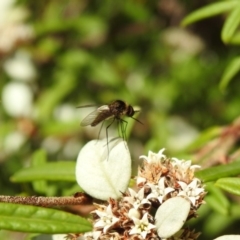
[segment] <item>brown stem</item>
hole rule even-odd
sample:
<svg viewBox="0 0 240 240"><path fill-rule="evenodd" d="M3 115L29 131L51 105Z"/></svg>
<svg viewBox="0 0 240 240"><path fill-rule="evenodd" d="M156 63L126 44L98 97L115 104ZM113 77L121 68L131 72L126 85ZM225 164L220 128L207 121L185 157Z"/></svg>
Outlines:
<svg viewBox="0 0 240 240"><path fill-rule="evenodd" d="M52 197L32 196L25 197L19 196L8 196L0 195L0 202L11 203L23 204L36 206L51 207L64 206L75 205L79 205L83 204L88 203L90 202L89 198L84 194L80 194L80 196L60 197Z"/></svg>

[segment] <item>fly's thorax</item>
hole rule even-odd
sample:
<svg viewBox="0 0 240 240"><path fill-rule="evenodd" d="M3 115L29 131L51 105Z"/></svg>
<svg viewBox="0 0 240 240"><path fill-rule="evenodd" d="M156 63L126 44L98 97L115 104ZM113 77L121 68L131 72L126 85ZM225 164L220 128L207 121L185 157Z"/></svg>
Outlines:
<svg viewBox="0 0 240 240"><path fill-rule="evenodd" d="M119 117L123 115L126 115L127 108L128 106L125 102L120 100L117 100L108 105L111 112L114 116L118 118Z"/></svg>

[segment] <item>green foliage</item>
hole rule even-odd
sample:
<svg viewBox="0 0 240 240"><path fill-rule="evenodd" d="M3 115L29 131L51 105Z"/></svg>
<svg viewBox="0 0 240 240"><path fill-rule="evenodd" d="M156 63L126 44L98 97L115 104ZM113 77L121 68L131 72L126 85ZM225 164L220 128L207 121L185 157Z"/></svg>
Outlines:
<svg viewBox="0 0 240 240"><path fill-rule="evenodd" d="M216 182L216 186L220 187L221 189L226 190L226 191L236 195L240 195L240 179L238 178L222 178L220 179Z"/></svg>
<svg viewBox="0 0 240 240"><path fill-rule="evenodd" d="M212 164L211 153L205 155L205 159L196 157L206 144L225 136L222 131L239 116L239 97L240 91L238 82L240 66L238 46L240 42L239 24L240 20L240 2L235 0L218 1L202 7L202 1L176 1L174 8L169 9L166 1L148 1L122 0L102 2L97 1L89 2L75 0L71 1L33 1L19 0L17 5L27 10L28 18L19 22L33 27L33 37L25 41L21 39L8 51L1 50L0 88L2 93L10 83L18 82L5 69L6 62L15 58L15 54L22 52L27 53L36 70L36 76L23 84L30 88L33 95L31 115L27 116L14 116L8 112L1 95L0 120L0 184L1 194L21 195L72 195L81 188L75 184L75 162L68 161L76 159L79 151L87 141L98 138L99 128L80 128L80 121L93 110L79 109L75 107L86 104L105 104L116 99L122 99L132 105L141 107L140 115L135 115L144 125L139 124L132 119L128 119L127 133L130 152L138 164L138 156L145 154L150 150L157 151L163 147L173 155L191 158L198 164L205 162ZM211 239L219 235L221 230L237 222L240 210L233 200L228 199L220 189L239 195L237 176L240 172L239 162L234 162L229 164L207 168L198 172L197 176L206 182L215 181L214 185L208 188L209 194L203 222L199 222L198 229L203 232L203 239ZM60 229L56 226L64 226L62 232L72 232L90 230L89 226L77 217L73 223L66 224L72 216L58 222L54 220L55 210L52 217L46 208L47 219L31 216L29 208L40 213L44 209L2 204L9 210L6 216L14 223L10 227L4 219L1 228L20 231L57 233ZM221 155L224 159L237 152L239 145L237 138L238 128L234 128L231 135L232 145ZM194 33L189 36L187 31L179 28L179 18L183 20L181 25L186 26L205 19L204 25L200 22L194 25ZM19 215L10 217L12 211L19 208L29 214L21 220ZM114 136L118 134L117 127L111 126L108 133ZM27 218L31 218L32 225L23 226ZM8 104L20 101L15 95ZM15 133L20 134L22 138L21 142ZM3 240L12 238L4 235ZM183 19L183 12L189 14ZM104 126L100 136L105 134ZM219 35L224 45L219 42ZM83 224L86 228L78 228ZM226 218L226 214L232 215Z"/></svg>
<svg viewBox="0 0 240 240"><path fill-rule="evenodd" d="M57 210L37 207L31 206L23 206L16 204L4 203L0 203L0 225L1 229L5 229L15 231L27 232L40 233L47 233L52 234L56 233L83 232L90 231L92 228L91 224L85 219L75 215L61 211Z"/></svg>
<svg viewBox="0 0 240 240"><path fill-rule="evenodd" d="M211 181L215 181L221 178L224 178L230 176L235 176L239 174L240 170L240 161L236 161L236 162L225 165L218 166L214 167L207 168L196 173L197 177L198 177L205 182Z"/></svg>
<svg viewBox="0 0 240 240"><path fill-rule="evenodd" d="M74 162L58 161L59 162L52 163L48 163L30 167L28 168L24 168L15 173L10 179L14 182L27 182L43 180L56 181L70 181L74 182L75 180L75 173L74 175L75 168L75 164Z"/></svg>
<svg viewBox="0 0 240 240"><path fill-rule="evenodd" d="M240 6L239 1L234 0L230 1L226 0L228 1L223 1L211 4L195 11L187 16L182 22L183 27L184 26L206 18L215 16L216 15L221 14L226 12L228 15L222 29L221 34L221 38L224 43L229 44L240 44L240 40L239 36L240 36L239 30L240 22ZM238 73L240 69L239 64L239 57L235 57L237 58L233 58L227 67L220 82L220 87L223 91L225 89L232 78Z"/></svg>
<svg viewBox="0 0 240 240"><path fill-rule="evenodd" d="M225 90L229 83L233 78L240 70L240 57L235 57L237 58L233 58L226 68L221 79L220 84L220 88L223 90Z"/></svg>

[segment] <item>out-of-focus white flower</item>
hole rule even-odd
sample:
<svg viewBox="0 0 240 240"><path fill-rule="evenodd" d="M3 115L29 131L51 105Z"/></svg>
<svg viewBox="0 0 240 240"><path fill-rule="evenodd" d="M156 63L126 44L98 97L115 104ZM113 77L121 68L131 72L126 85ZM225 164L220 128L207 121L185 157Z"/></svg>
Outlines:
<svg viewBox="0 0 240 240"><path fill-rule="evenodd" d="M151 183L148 184L150 187L152 191L147 197L147 199L156 198L158 199L161 204L163 200L166 195L171 192L174 191L174 188L169 187L165 187L165 182L164 184L165 178L166 177L161 177L159 181L158 185L154 184L149 184Z"/></svg>
<svg viewBox="0 0 240 240"><path fill-rule="evenodd" d="M161 161L166 159L166 157L163 153L165 149L164 148L160 150L157 154L152 152L153 151L149 151L148 154L148 156L143 155L138 158L142 159L141 158L145 160L149 163L156 163L161 162Z"/></svg>
<svg viewBox="0 0 240 240"><path fill-rule="evenodd" d="M2 93L2 100L3 106L8 114L13 117L29 117L32 115L32 111L33 107L32 105L33 99L33 94L30 88L25 84L17 82L13 82L4 86Z"/></svg>
<svg viewBox="0 0 240 240"><path fill-rule="evenodd" d="M34 66L30 58L30 55L25 51L18 51L12 59L8 59L3 65L4 69L9 76L15 80L18 80L28 82L33 80L36 76L36 71Z"/></svg>
<svg viewBox="0 0 240 240"><path fill-rule="evenodd" d="M103 233L106 233L111 226L112 226L119 221L119 219L113 215L111 207L111 205L108 205L106 208L104 205L105 211L101 211L97 210L93 211L94 212L101 218L94 224L94 227L99 229L103 229Z"/></svg>
<svg viewBox="0 0 240 240"><path fill-rule="evenodd" d="M54 116L57 120L62 122L66 122L66 123L74 120L77 119L79 120L78 115L76 111L76 107L72 105L68 104L64 104L59 106L54 109Z"/></svg>
<svg viewBox="0 0 240 240"><path fill-rule="evenodd" d="M148 204L146 205L151 205L151 204L144 196L144 188L141 188L138 192L137 194L133 189L129 188L128 191L129 189L130 196L124 197L124 200L127 201L132 204L135 209L137 209L142 206Z"/></svg>
<svg viewBox="0 0 240 240"><path fill-rule="evenodd" d="M197 199L198 200L200 198L200 194L204 192L204 188L200 188L198 187L200 184L201 183L199 179L195 178L193 181L188 184L187 184L184 182L178 181L178 182L182 189L183 190L178 193L178 196L184 196L188 198L189 198L194 207Z"/></svg>
<svg viewBox="0 0 240 240"><path fill-rule="evenodd" d="M42 143L43 144L41 144L44 149L49 153L52 154L56 154L56 152L60 150L62 147L62 143L59 138L50 136L50 137L45 138Z"/></svg>
<svg viewBox="0 0 240 240"><path fill-rule="evenodd" d="M131 235L133 234L137 234L141 235L144 240L149 232L150 234L151 229L154 229L156 226L150 223L149 224L148 217L147 218L148 214L149 213L145 213L142 218L143 219L133 218L134 223L134 227L130 230L129 234Z"/></svg>
<svg viewBox="0 0 240 240"><path fill-rule="evenodd" d="M12 8L13 8L13 3L14 5L15 0L1 0L0 3L0 26L4 24L2 23L5 23L5 19L7 18L7 15Z"/></svg>
<svg viewBox="0 0 240 240"><path fill-rule="evenodd" d="M0 3L0 52L6 53L12 50L18 42L23 42L33 37L33 28L21 22L26 18L27 15L27 11L23 8L14 6L16 0L1 0Z"/></svg>
<svg viewBox="0 0 240 240"><path fill-rule="evenodd" d="M4 148L6 152L11 153L16 151L20 149L20 147L25 143L26 139L27 141L26 136L25 136L20 132L18 130L7 135L4 140Z"/></svg>
<svg viewBox="0 0 240 240"><path fill-rule="evenodd" d="M79 147L80 149L81 145L77 139L73 138L71 139L64 144L63 148L63 152L64 156L68 159L74 159L78 153L79 151Z"/></svg>

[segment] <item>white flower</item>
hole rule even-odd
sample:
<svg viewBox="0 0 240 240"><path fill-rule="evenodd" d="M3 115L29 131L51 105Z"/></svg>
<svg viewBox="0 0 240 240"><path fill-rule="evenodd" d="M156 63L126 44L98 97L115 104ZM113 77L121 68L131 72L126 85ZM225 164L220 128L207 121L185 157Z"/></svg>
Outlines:
<svg viewBox="0 0 240 240"><path fill-rule="evenodd" d="M105 207L105 211L102 211L96 210L92 212L95 212L100 218L94 225L95 228L103 228L103 232L106 233L110 227L114 225L115 223L119 221L119 219L113 215L111 207L111 205L108 205L108 207Z"/></svg>
<svg viewBox="0 0 240 240"><path fill-rule="evenodd" d="M161 161L166 159L166 157L163 153L164 149L165 150L164 148L160 150L157 154L152 152L153 151L149 151L148 154L148 156L143 155L138 158L142 159L141 158L145 160L149 163L157 163L161 162Z"/></svg>
<svg viewBox="0 0 240 240"><path fill-rule="evenodd" d="M128 197L124 197L124 201L125 200L132 204L135 209L137 209L142 206L146 204L151 205L151 204L144 196L144 188L141 188L138 192L137 194L133 189L129 188L128 191L129 189L130 196Z"/></svg>
<svg viewBox="0 0 240 240"><path fill-rule="evenodd" d="M197 165L191 165L191 160L180 160L176 158L171 158L172 162L172 165L176 168L177 168L181 171L185 172L189 169L193 170L199 168L201 168L201 166Z"/></svg>
<svg viewBox="0 0 240 240"><path fill-rule="evenodd" d="M197 199L198 200L200 196L201 193L204 192L204 188L202 188L198 187L200 183L201 183L199 179L195 178L191 183L187 185L185 182L178 181L178 182L182 189L183 190L178 193L178 196L184 196L188 197L194 207Z"/></svg>
<svg viewBox="0 0 240 240"><path fill-rule="evenodd" d="M7 74L12 78L16 80L24 81L25 82L29 82L33 80L36 76L37 75L36 70L31 60L30 55L29 53L21 50L22 51L19 50L15 55L13 58L6 60L6 61L3 66Z"/></svg>
<svg viewBox="0 0 240 240"><path fill-rule="evenodd" d="M33 93L31 89L28 85L22 83L16 82L11 82L7 84L3 87L2 94L2 104L8 114L13 117L29 117L32 115L33 105Z"/></svg>
<svg viewBox="0 0 240 240"><path fill-rule="evenodd" d="M135 225L131 230L129 233L130 235L135 234L139 234L141 235L144 240L149 232L150 234L150 230L156 227L154 226L156 225L154 225L150 223L149 223L147 215L149 214L147 213L145 213L141 220L137 218L133 218L134 224Z"/></svg>
<svg viewBox="0 0 240 240"><path fill-rule="evenodd" d="M169 187L165 187L164 180L165 182L165 177L161 177L159 181L158 185L154 184L149 184L151 183L147 184L151 187L152 192L147 196L147 199L156 198L158 199L161 204L163 200L166 195L171 192L174 191L174 188Z"/></svg>

